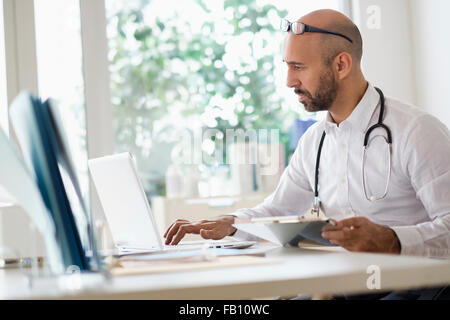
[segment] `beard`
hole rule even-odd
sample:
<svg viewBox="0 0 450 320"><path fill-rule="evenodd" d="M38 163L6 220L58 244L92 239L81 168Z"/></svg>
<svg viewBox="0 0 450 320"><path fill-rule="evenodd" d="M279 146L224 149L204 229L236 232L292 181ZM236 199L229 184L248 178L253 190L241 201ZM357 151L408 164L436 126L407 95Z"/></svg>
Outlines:
<svg viewBox="0 0 450 320"><path fill-rule="evenodd" d="M327 69L320 76L318 89L316 91L314 97L309 91L298 88L295 89L295 93L304 95L307 98L303 101L301 101L307 111L310 112L327 111L332 105L336 98L338 90L338 85L331 70Z"/></svg>

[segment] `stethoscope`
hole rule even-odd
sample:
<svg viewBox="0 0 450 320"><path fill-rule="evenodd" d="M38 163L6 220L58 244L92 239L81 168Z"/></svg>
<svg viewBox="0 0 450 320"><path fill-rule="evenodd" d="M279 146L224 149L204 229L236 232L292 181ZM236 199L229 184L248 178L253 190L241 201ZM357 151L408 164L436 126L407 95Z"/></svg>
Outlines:
<svg viewBox="0 0 450 320"><path fill-rule="evenodd" d="M384 111L385 107L385 98L383 92L379 88L375 88L380 96L380 113L378 123L369 128L365 134L363 147L362 164L362 177L363 191L365 196L368 201L375 202L382 200L386 197L391 178L392 156L392 135L390 130L387 126L383 124ZM387 145L389 158L388 162L389 164L385 190L383 195L379 196L368 196L366 188L365 169L366 151L371 141L378 137L382 137L386 141ZM314 199L312 212L318 214L320 209L320 202L318 190L319 170L321 153L324 141L327 133L324 131L321 138L316 160L315 175L315 182ZM387 134L387 138L382 135L377 135L370 140L371 133L377 128L381 128L385 130Z"/></svg>

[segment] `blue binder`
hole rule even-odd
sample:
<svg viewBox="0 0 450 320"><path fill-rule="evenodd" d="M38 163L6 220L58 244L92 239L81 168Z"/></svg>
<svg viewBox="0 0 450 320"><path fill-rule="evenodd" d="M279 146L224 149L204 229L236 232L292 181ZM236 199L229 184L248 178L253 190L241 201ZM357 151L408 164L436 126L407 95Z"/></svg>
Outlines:
<svg viewBox="0 0 450 320"><path fill-rule="evenodd" d="M22 93L16 98L11 106L11 120L22 150L26 162L34 177L44 202L54 221L56 236L63 260L65 268L76 266L82 271L102 270L102 266L96 249L92 228L85 205L80 193L77 179L70 159L68 149L65 143L64 132L58 124L59 120L51 106L51 102L47 101L43 103L38 99L26 93ZM71 183L70 189L76 190L76 196L69 199L67 191L69 186ZM74 212L75 207L81 207L80 212ZM76 205L74 201L80 202Z"/></svg>

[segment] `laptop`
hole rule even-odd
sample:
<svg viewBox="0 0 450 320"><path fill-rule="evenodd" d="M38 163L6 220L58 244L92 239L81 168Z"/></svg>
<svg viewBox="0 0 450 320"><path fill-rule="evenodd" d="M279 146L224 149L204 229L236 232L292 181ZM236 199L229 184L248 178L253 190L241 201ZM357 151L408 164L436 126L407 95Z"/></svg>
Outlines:
<svg viewBox="0 0 450 320"><path fill-rule="evenodd" d="M111 231L113 241L119 255L176 250L189 250L207 247L216 248L230 248L239 249L248 248L257 242L253 241L206 240L183 242L175 246L164 245L157 229L156 222L137 172L134 158L131 153L127 152L88 160L89 170Z"/></svg>

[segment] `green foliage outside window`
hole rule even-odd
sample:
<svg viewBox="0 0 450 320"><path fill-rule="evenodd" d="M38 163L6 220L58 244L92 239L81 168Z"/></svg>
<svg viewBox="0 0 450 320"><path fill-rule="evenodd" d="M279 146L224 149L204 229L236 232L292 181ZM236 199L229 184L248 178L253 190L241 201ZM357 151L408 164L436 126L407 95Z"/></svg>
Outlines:
<svg viewBox="0 0 450 320"><path fill-rule="evenodd" d="M170 163L170 152L177 142L175 138L180 129L191 129L191 119L209 119L201 124L203 128L216 128L225 133L225 129L279 129L281 142L287 145L289 127L297 115L284 106L284 98L278 94L273 74L275 62L274 53L265 49L279 30L269 22L268 15L282 17L287 14L271 5L258 6L255 0L223 0L223 6L228 15L225 28L227 32L224 37L217 28L217 20L203 21L200 33L193 30L189 22L193 18L184 16L182 12L175 10L169 19L146 19L145 14L151 5L160 0L139 0L132 5L125 5L109 17L109 28L114 28L109 37L113 103L116 122L116 142L118 151L131 151L135 156L142 172L147 172L147 179L160 182L159 191L153 184L151 193L163 193L164 173ZM250 41L247 49L251 56L239 60L238 65L231 69L227 67L227 51L242 48L233 48L233 39L245 40L247 36ZM210 11L207 0L191 0L193 5L199 6L207 15ZM186 120L181 122L172 121L176 116Z"/></svg>

